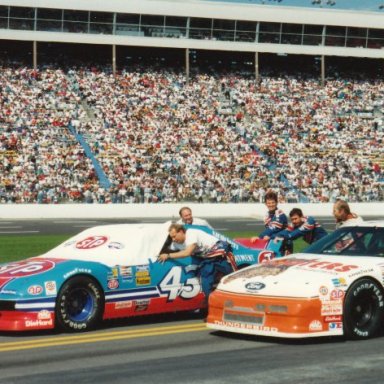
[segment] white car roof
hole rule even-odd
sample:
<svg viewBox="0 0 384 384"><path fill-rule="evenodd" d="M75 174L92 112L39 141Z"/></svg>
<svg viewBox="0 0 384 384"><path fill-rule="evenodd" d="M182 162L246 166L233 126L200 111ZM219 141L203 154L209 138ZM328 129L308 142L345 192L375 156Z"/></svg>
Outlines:
<svg viewBox="0 0 384 384"><path fill-rule="evenodd" d="M120 265L133 265L148 264L148 259L155 261L168 235L168 229L171 223L169 222L159 224L123 224L99 226L90 228L78 234L39 257L76 260L93 261L100 262L109 266Z"/></svg>

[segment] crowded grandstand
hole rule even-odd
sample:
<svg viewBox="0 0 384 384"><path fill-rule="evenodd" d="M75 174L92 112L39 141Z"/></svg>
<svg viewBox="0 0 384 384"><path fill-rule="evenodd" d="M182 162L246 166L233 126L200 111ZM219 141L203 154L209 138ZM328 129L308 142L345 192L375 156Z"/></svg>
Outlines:
<svg viewBox="0 0 384 384"><path fill-rule="evenodd" d="M266 191L271 188L278 192L282 202L332 202L339 197L352 202L382 201L384 197L384 132L383 29L356 26L354 12L347 12L346 20L357 36L349 35L349 26L338 26L344 33L344 48L338 46L341 36L328 36L325 28L319 28L324 50L311 55L302 53L319 42L315 33L284 33L284 22L268 22L270 6L266 8L265 20L244 20L242 29L233 29L234 41L222 42L228 38L229 13L222 16L221 29L215 30L212 18L210 37L204 23L195 23L197 17L184 8L184 16L172 15L174 27L166 26L167 16L163 16L163 29L143 23L143 13L138 24L128 24L123 29L121 1L117 1L111 22L93 22L92 14L109 18L106 10L88 10L88 21L79 21L85 12L83 4L66 18L65 2L58 1L48 10L41 0L28 7L2 1L0 7L0 104L0 203L161 203L185 201L210 202L262 202ZM97 40L117 31L128 40L115 45L109 46ZM257 41L251 51L248 39L262 39L264 34L270 43ZM134 17L148 1L138 6L135 14L127 5L126 15ZM185 37L176 39L185 17ZM297 43L300 37L297 53L284 53ZM152 20L169 11L167 3ZM199 2L208 4L204 22L209 21L210 2ZM272 24L280 24L279 34L271 29ZM91 36L96 40L89 44L81 38ZM367 22L370 26L376 16L367 15ZM270 32L257 34L265 24ZM285 21L286 10L282 9L279 17ZM321 18L326 20L329 14L321 12ZM350 57L351 49L356 50L354 57ZM257 47L264 50L260 56Z"/></svg>

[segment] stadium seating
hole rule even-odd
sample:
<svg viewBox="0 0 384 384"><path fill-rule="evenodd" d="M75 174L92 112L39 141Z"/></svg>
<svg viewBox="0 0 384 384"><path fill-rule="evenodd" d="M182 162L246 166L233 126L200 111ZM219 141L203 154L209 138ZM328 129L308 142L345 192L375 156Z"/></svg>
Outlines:
<svg viewBox="0 0 384 384"><path fill-rule="evenodd" d="M48 66L35 71L31 68L7 64L0 68L1 109L0 114L0 201L4 203L52 203L71 202L128 203L191 201L208 202L262 202L265 190L271 188L278 192L282 202L308 201L313 202L332 201L339 196L351 201L374 201L383 199L384 160L383 131L381 108L377 101L383 99L383 82L330 79L323 88L316 79L264 76L259 84L248 77L237 74L214 76L202 73L196 75L187 83L184 75L168 69L138 68L122 71L114 76L107 69L94 66L56 69ZM370 116L358 112L363 108L371 111Z"/></svg>

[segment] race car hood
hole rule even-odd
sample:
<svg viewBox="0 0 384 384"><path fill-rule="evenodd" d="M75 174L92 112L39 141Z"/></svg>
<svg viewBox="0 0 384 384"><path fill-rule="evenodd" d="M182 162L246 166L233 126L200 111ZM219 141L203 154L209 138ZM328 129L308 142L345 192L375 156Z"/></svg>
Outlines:
<svg viewBox="0 0 384 384"><path fill-rule="evenodd" d="M0 300L5 299L26 298L40 298L44 295L48 296L57 294L57 287L61 285L63 281L72 275L80 273L99 277L100 281L105 281L107 274L110 269L97 262L80 261L51 258L34 257L19 261L2 264L0 266Z"/></svg>
<svg viewBox="0 0 384 384"><path fill-rule="evenodd" d="M224 291L235 293L285 297L314 297L319 296L319 288L323 286L328 288L337 287L346 287L354 280L362 276L370 275L380 279L382 278L381 270L384 266L384 261L380 259L372 257L353 257L343 256L304 254L297 254L295 255L252 266L234 273L223 278L220 283L217 289Z"/></svg>
<svg viewBox="0 0 384 384"><path fill-rule="evenodd" d="M97 226L84 231L73 237L41 256L42 258L93 261L101 263L111 267L118 264L131 265L138 265L144 262L148 262L148 259L156 260L163 245L167 238L170 221L162 224L122 224L101 226Z"/></svg>

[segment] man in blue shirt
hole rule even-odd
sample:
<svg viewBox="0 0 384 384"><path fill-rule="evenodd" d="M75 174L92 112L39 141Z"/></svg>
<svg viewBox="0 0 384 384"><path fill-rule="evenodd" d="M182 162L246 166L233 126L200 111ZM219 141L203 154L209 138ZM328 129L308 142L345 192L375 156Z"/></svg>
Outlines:
<svg viewBox="0 0 384 384"><path fill-rule="evenodd" d="M258 237L251 238L251 241L254 242L259 238L260 239L269 240L274 238L283 230L287 227L288 223L287 217L283 211L277 207L278 203L278 195L273 191L268 191L265 196L264 200L268 210L268 212L264 219L265 229L260 233Z"/></svg>
<svg viewBox="0 0 384 384"><path fill-rule="evenodd" d="M327 231L311 216L304 216L302 210L298 208L293 208L289 214L292 225L288 226L288 228L279 232L274 239L285 240L289 243L298 238L303 237L304 241L311 245L314 242L327 235ZM289 248L293 248L292 246Z"/></svg>

